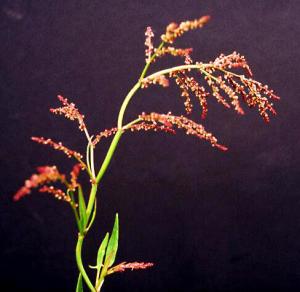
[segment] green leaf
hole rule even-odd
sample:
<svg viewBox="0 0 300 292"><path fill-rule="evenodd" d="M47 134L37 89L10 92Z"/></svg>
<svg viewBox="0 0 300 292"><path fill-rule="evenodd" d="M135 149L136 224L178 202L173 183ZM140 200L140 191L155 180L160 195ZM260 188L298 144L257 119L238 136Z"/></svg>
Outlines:
<svg viewBox="0 0 300 292"><path fill-rule="evenodd" d="M83 286L82 279L82 275L80 272L79 274L76 288L76 292L83 292Z"/></svg>
<svg viewBox="0 0 300 292"><path fill-rule="evenodd" d="M103 260L105 253L109 238L109 234L107 231L106 235L100 245L99 250L98 248L97 261L97 269L99 269L99 271L102 265L103 261Z"/></svg>
<svg viewBox="0 0 300 292"><path fill-rule="evenodd" d="M105 258L105 265L107 265L107 267L111 267L113 264L115 260L118 248L119 232L119 223L118 212L115 216L115 220L111 236L110 237L107 248Z"/></svg>
<svg viewBox="0 0 300 292"><path fill-rule="evenodd" d="M79 231L83 232L87 222L87 218L86 207L85 201L82 190L81 186L79 184L78 190L78 194L79 212L80 220L81 230Z"/></svg>

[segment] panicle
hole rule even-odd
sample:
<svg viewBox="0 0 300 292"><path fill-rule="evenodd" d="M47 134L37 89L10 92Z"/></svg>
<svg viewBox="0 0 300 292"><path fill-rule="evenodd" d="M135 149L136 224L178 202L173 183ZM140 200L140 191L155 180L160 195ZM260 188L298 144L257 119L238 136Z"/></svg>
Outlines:
<svg viewBox="0 0 300 292"><path fill-rule="evenodd" d="M84 115L82 115L76 107L74 103L69 103L67 98L62 97L64 96L58 95L58 98L60 102L61 102L63 106L58 108L52 109L49 111L55 114L63 115L68 119L73 120L77 120L79 124L79 128L81 131L85 131L86 130L86 126L84 122Z"/></svg>
<svg viewBox="0 0 300 292"><path fill-rule="evenodd" d="M173 43L175 40L177 38L184 34L185 32L199 28L203 27L209 20L211 16L205 15L207 16L202 16L201 18L190 21L186 21L182 22L178 25L178 24L173 22L167 26L165 34L162 35L161 38L164 42L169 43Z"/></svg>
<svg viewBox="0 0 300 292"><path fill-rule="evenodd" d="M26 179L24 186L20 188L14 196L13 198L16 202L17 201L23 197L31 193L31 189L50 182L54 182L59 181L66 184L66 180L65 175L61 174L58 170L56 166L42 166L37 168L37 174L33 174L27 181Z"/></svg>
<svg viewBox="0 0 300 292"><path fill-rule="evenodd" d="M52 186L48 186L44 185L39 190L39 192L44 193L48 193L54 196L56 199L61 200L68 202L72 201L71 200L70 196L66 195L61 189L56 188Z"/></svg>
<svg viewBox="0 0 300 292"><path fill-rule="evenodd" d="M159 114L154 112L149 114L143 113L138 117L143 121L155 124L160 123L166 125L170 128L174 125L175 126L180 129L180 128L184 129L187 135L193 135L201 139L207 140L214 147L216 147L221 150L226 151L227 147L217 143L217 140L211 133L207 132L203 126L183 116L175 116L170 113L166 114Z"/></svg>
<svg viewBox="0 0 300 292"><path fill-rule="evenodd" d="M205 77L208 84L212 89L214 97L221 97L217 95L219 90L217 87L224 91L229 97L234 108L239 114L244 114L244 112L240 105L239 98L240 95L249 107L253 107L257 106L260 114L266 122L269 122L269 112L276 116L276 112L271 101L272 100L278 100L279 98L273 91L269 89L267 85L264 85L257 81L251 78L247 78L243 75L239 75L232 72L228 71L222 69L223 77L218 75L216 82L209 77ZM213 70L209 69L205 70L210 74L216 71L221 69L218 67L214 67ZM219 98L218 102L219 101L228 107L224 101Z"/></svg>
<svg viewBox="0 0 300 292"><path fill-rule="evenodd" d="M130 269L131 271L135 270L146 269L151 267L155 265L154 264L150 262L144 263L146 262L134 262L130 263L122 262L122 263L117 265L113 267L108 270L108 274L110 274L118 272L123 272L127 269Z"/></svg>
<svg viewBox="0 0 300 292"><path fill-rule="evenodd" d="M152 39L154 36L154 34L152 28L149 26L148 26L145 33L146 38L145 41L146 50L145 48L146 63L149 63L151 59L151 56L154 50L153 42Z"/></svg>
<svg viewBox="0 0 300 292"><path fill-rule="evenodd" d="M40 144L47 145L48 145L54 149L56 150L63 151L69 158L73 157L77 159L77 160L81 160L82 159L82 155L80 153L70 149L66 147L60 142L55 142L49 138L47 139L43 137L31 137L32 140Z"/></svg>
<svg viewBox="0 0 300 292"><path fill-rule="evenodd" d="M160 75L153 78L145 78L143 79L141 84L141 88L148 88L150 84L157 84L163 87L168 87L169 85L169 80L164 76L166 75Z"/></svg>
<svg viewBox="0 0 300 292"><path fill-rule="evenodd" d="M201 72L205 75L204 79L206 80L207 84L211 89L212 95L216 98L218 102L229 108L231 107L229 103L220 93L220 89L229 97L231 105L240 114L244 114L244 111L241 106L240 101L240 97L250 107L257 106L260 114L266 122L269 122L269 113L276 114L273 104L270 100L277 100L280 98L272 92L274 91L269 89L267 85L264 85L257 81L251 78L252 72L244 56L243 56L235 52L226 56L222 54L212 62L207 65L196 62L197 65L202 66ZM244 69L249 78L242 74L236 74L228 69L235 69L238 68Z"/></svg>
<svg viewBox="0 0 300 292"><path fill-rule="evenodd" d="M111 136L115 134L118 130L118 128L116 127L113 128L109 129L106 129L98 134L96 136L92 142L92 145L95 147L96 144L99 143L102 138L106 138Z"/></svg>

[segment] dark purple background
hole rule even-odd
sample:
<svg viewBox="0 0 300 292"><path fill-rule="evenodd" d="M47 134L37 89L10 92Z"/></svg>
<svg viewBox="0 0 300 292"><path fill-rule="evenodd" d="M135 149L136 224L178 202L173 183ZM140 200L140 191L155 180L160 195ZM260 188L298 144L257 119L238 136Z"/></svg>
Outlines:
<svg viewBox="0 0 300 292"><path fill-rule="evenodd" d="M151 133L129 134L123 137L101 187L98 219L84 246L85 262L93 265L98 244L105 233L111 229L115 211L120 213L121 233L118 261L153 261L156 265L151 271L129 272L111 277L106 283L105 291L300 291L300 276L299 109L299 1L283 0L270 1L254 0L250 1L226 0L218 1L166 0L154 1L46 0L40 1L2 0L0 6L0 66L1 126L0 165L1 169L0 200L0 279L1 291L73 291L77 275L74 257L76 233L70 207L47 196L36 193L18 203L11 202L12 195L38 165L59 164L63 170L69 171L72 163L61 154L30 142L29 136L40 135L63 141L67 145L84 152L86 142L75 124L50 114L48 108L59 105L55 96L60 93L72 99L86 116L87 122L93 132L115 125L117 113L124 96L138 78L144 62L144 29L150 24L156 32L156 42L168 23L211 14L212 20L205 29L187 34L178 41L178 46L194 46L194 60L212 60L222 52L229 53L235 50L245 55L252 66L256 78L270 85L283 98L276 106L278 114L267 126L255 111L247 111L247 115L240 117L210 100L208 118L203 124L230 148L224 153L212 148L206 143L180 133L175 136ZM181 113L183 108L178 89L174 85L169 89L153 88L138 94L128 109L127 116L129 120L144 110ZM179 63L172 59L155 64L152 70ZM96 152L98 163L102 159L108 144L104 142ZM200 122L197 105L193 118Z"/></svg>

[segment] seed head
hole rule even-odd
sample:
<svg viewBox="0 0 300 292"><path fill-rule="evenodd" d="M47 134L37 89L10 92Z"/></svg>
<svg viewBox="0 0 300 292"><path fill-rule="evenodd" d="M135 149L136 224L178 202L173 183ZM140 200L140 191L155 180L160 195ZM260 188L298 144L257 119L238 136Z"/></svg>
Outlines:
<svg viewBox="0 0 300 292"><path fill-rule="evenodd" d="M111 136L115 134L118 130L118 129L119 128L115 127L110 129L105 129L105 130L96 135L95 139L92 141L92 145L95 147L96 144L99 143L102 138L106 138Z"/></svg>
<svg viewBox="0 0 300 292"><path fill-rule="evenodd" d="M84 122L84 115L82 115L76 107L74 103L69 103L67 98L62 97L64 96L58 95L58 98L61 103L62 103L63 107L56 108L54 109L50 109L50 113L51 112L55 114L63 115L68 119L73 120L77 120L79 124L79 129L82 131L86 130L86 126Z"/></svg>
<svg viewBox="0 0 300 292"><path fill-rule="evenodd" d="M166 114L159 114L154 112L149 114L143 113L138 117L145 122L151 123L156 125L157 123L162 124L171 129L172 129L172 126L175 126L180 129L180 128L184 129L187 135L193 135L201 139L207 140L214 147L216 147L221 150L226 151L227 147L217 143L217 140L211 133L207 132L203 126L183 116L175 116L170 113Z"/></svg>
<svg viewBox="0 0 300 292"><path fill-rule="evenodd" d="M175 39L181 36L186 32L192 30L203 27L209 20L210 16L207 15L195 20L191 21L186 21L182 22L178 25L177 23L172 23L167 26L165 34L162 35L161 38L164 42L168 43L172 43L176 40Z"/></svg>
<svg viewBox="0 0 300 292"><path fill-rule="evenodd" d="M142 80L141 88L146 88L151 84L157 84L162 86L163 87L168 87L169 85L169 80L164 76L166 75L160 75L153 78L146 78Z"/></svg>
<svg viewBox="0 0 300 292"><path fill-rule="evenodd" d="M78 160L82 159L82 155L78 152L77 152L66 147L60 142L55 142L52 140L48 138L48 139L41 137L32 137L31 139L39 144L48 145L54 149L56 150L63 151L69 158L73 157L77 159Z"/></svg>
<svg viewBox="0 0 300 292"><path fill-rule="evenodd" d="M75 191L75 190L78 186L79 185L77 180L81 170L83 169L81 164L75 164L73 167L72 171L70 172L71 178L70 190Z"/></svg>
<svg viewBox="0 0 300 292"><path fill-rule="evenodd" d="M154 49L152 38L154 37L154 34L151 27L149 26L148 26L145 33L146 38L145 40L145 44L146 48L145 51L146 59L146 63L149 63Z"/></svg>
<svg viewBox="0 0 300 292"><path fill-rule="evenodd" d="M33 174L27 181L26 179L24 186L20 188L14 196L13 198L16 202L17 201L23 197L31 193L31 189L46 184L50 182L54 182L59 181L63 183L67 183L66 180L65 175L61 174L58 170L56 166L42 166L37 168L37 174Z"/></svg>
<svg viewBox="0 0 300 292"><path fill-rule="evenodd" d="M192 53L193 49L194 48L184 48L186 49L177 48L169 46L170 47L164 47L159 50L155 50L156 56L158 57L162 57L166 55L177 56L182 57L186 57L186 55L190 55Z"/></svg>
<svg viewBox="0 0 300 292"><path fill-rule="evenodd" d="M68 202L72 201L71 200L70 196L66 195L61 189L56 188L52 186L48 186L44 185L39 190L39 192L44 193L48 193L54 196L56 199L61 200Z"/></svg>

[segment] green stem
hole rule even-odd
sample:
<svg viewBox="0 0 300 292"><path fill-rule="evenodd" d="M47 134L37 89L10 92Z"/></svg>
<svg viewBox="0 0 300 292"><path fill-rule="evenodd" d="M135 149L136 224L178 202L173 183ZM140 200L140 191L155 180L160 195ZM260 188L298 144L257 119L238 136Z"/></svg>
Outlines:
<svg viewBox="0 0 300 292"><path fill-rule="evenodd" d="M87 274L83 266L82 259L81 250L82 252L82 246L84 238L84 235L80 234L78 234L78 239L76 247L76 260L78 268L87 285L92 292L96 292L96 291Z"/></svg>
<svg viewBox="0 0 300 292"><path fill-rule="evenodd" d="M74 213L78 229L79 231L80 229L80 221L77 209L76 208L76 204L73 192L71 191L69 191L69 195L71 199L70 204L71 207Z"/></svg>
<svg viewBox="0 0 300 292"><path fill-rule="evenodd" d="M152 79L159 76L182 70L194 69L198 69L199 70L203 73L208 73L202 68L208 67L212 67L212 65L210 64L190 64L188 65L183 65L177 66L170 68L165 69L154 73L144 78L147 79Z"/></svg>
<svg viewBox="0 0 300 292"><path fill-rule="evenodd" d="M87 219L88 221L92 211L92 210L96 196L97 191L97 187L102 178L106 171L110 163L112 157L114 153L122 134L123 130L119 129L116 133L112 141L105 158L98 173L94 183L93 183L90 194L87 209Z"/></svg>
<svg viewBox="0 0 300 292"><path fill-rule="evenodd" d="M106 171L107 168L115 151L115 150L122 135L123 131L122 129L119 129L116 133L112 141L105 158L97 175L96 180L97 184L99 183L103 176Z"/></svg>
<svg viewBox="0 0 300 292"><path fill-rule="evenodd" d="M129 103L131 99L139 88L140 88L141 84L141 80L134 85L134 86L129 92L125 98L121 106L118 117L118 129L122 129L123 120L124 116L124 114Z"/></svg>
<svg viewBox="0 0 300 292"><path fill-rule="evenodd" d="M97 189L97 184L93 183L95 184L92 184L91 190L90 192L89 199L86 211L87 217L87 222L88 224L89 220L92 210L94 202L96 197Z"/></svg>

